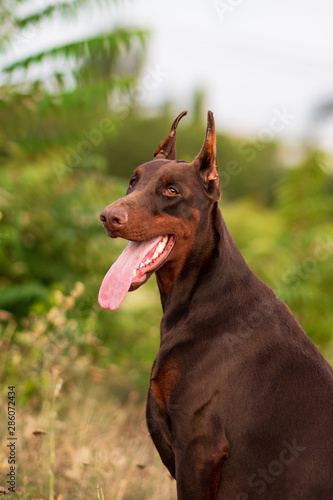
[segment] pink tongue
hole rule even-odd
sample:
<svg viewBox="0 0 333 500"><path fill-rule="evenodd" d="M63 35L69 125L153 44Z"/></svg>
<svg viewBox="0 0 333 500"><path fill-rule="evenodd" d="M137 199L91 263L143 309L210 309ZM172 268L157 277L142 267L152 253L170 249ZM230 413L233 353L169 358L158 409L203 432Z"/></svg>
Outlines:
<svg viewBox="0 0 333 500"><path fill-rule="evenodd" d="M98 300L101 307L112 311L117 309L122 302L131 285L132 281L133 271L136 270L145 257L154 246L158 244L162 237L160 236L151 240L142 242L137 242L131 241L124 250L116 261L111 267L105 276L100 288Z"/></svg>

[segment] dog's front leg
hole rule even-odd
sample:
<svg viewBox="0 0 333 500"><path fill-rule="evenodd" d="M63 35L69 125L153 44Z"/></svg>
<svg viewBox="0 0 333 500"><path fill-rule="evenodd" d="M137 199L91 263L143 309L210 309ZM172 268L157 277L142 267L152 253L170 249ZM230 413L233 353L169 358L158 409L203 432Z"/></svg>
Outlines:
<svg viewBox="0 0 333 500"><path fill-rule="evenodd" d="M176 460L177 500L215 500L217 496L223 464L228 456L228 449L229 445L224 432L219 436L199 436L185 447L177 450L175 454Z"/></svg>

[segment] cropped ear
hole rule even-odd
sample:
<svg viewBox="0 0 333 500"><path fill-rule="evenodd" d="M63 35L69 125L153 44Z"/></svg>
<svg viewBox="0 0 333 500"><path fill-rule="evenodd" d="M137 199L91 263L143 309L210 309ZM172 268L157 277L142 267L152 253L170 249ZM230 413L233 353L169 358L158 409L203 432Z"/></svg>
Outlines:
<svg viewBox="0 0 333 500"><path fill-rule="evenodd" d="M216 137L214 117L212 112L208 110L207 117L207 124L205 141L200 152L193 161L192 164L199 172L209 195L214 199L218 200L220 196L220 186L218 170L216 160Z"/></svg>
<svg viewBox="0 0 333 500"><path fill-rule="evenodd" d="M172 125L168 135L165 140L160 143L154 154L154 159L165 159L176 160L176 129L181 118L187 114L187 111L180 113L174 121Z"/></svg>

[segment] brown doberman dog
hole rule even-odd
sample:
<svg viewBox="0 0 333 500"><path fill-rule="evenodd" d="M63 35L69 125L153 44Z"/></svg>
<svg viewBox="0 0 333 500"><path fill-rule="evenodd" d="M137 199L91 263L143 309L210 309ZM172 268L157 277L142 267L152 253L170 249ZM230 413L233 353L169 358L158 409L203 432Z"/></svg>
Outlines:
<svg viewBox="0 0 333 500"><path fill-rule="evenodd" d="M150 434L163 462L177 482L177 499L182 500L244 500L248 499L281 500L333 500L333 370L300 326L287 306L248 267L229 233L218 206L220 195L219 177L216 163L215 128L213 114L209 111L206 137L201 151L192 163L175 160L176 127L185 112L177 116L166 139L158 147L154 159L138 167L131 178L126 196L106 207L100 217L109 235L131 241L105 277L100 290L99 301L103 308L114 310L120 305L127 292L139 288L155 271L163 308L160 348L152 369L147 405L147 421Z"/></svg>

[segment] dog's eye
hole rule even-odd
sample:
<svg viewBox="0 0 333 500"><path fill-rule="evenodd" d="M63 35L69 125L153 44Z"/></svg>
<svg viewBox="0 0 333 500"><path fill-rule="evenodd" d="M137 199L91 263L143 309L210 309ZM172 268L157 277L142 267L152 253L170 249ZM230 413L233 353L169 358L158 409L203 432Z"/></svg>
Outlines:
<svg viewBox="0 0 333 500"><path fill-rule="evenodd" d="M178 190L175 187L171 186L169 187L165 190L163 194L167 196L176 196L180 194Z"/></svg>
<svg viewBox="0 0 333 500"><path fill-rule="evenodd" d="M134 185L136 181L136 176L132 176L129 182L129 186L131 189Z"/></svg>

